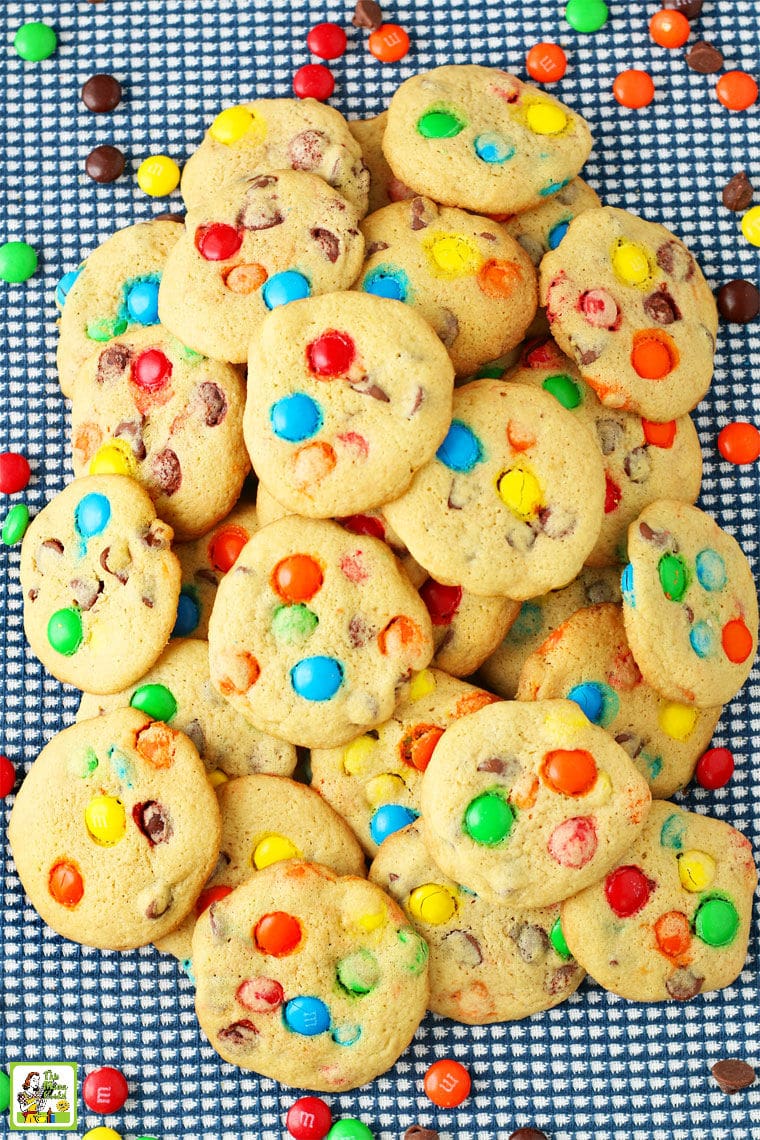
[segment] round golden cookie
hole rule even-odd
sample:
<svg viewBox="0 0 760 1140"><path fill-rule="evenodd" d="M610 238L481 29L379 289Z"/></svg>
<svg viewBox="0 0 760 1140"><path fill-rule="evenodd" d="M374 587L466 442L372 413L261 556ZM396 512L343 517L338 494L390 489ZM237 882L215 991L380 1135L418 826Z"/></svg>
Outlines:
<svg viewBox="0 0 760 1140"><path fill-rule="evenodd" d="M368 213L372 213L391 203L413 197L414 193L395 177L382 150L382 142L387 120L387 110L371 118L348 121L349 130L360 146L364 163L369 173L370 182L369 186Z"/></svg>
<svg viewBox="0 0 760 1140"><path fill-rule="evenodd" d="M226 182L220 189L188 211L184 232L166 263L159 293L160 321L183 343L210 358L244 364L250 338L269 310L299 299L350 287L361 267L364 242L358 227L360 213L316 174L287 170Z"/></svg>
<svg viewBox="0 0 760 1140"><path fill-rule="evenodd" d="M107 696L83 693L77 713L77 721L90 719L124 707L133 707L183 733L191 739L209 773L219 773L217 778L262 773L289 777L296 767L297 757L295 748L286 742L259 731L225 701L211 684L207 642L195 639L172 639L153 667L138 681L118 693Z"/></svg>
<svg viewBox="0 0 760 1140"><path fill-rule="evenodd" d="M621 606L608 603L579 610L569 618L524 662L517 691L517 700L538 700L566 697L575 701L592 723L600 725L624 748L648 783L653 797L662 800L689 784L699 757L708 745L721 714L722 706L704 709L665 700L645 682L628 646Z"/></svg>
<svg viewBox="0 0 760 1140"><path fill-rule="evenodd" d="M241 551L233 570L220 582L208 629L212 681L223 695L258 728L306 747L336 747L388 719L395 707L397 687L414 671L427 666L434 650L430 619L421 600L386 544L374 538L354 535L333 522L289 516L262 528Z"/></svg>
<svg viewBox="0 0 760 1140"><path fill-rule="evenodd" d="M546 392L496 379L475 380L455 391L452 425L435 458L417 473L406 494L383 508L386 516L418 562L441 584L458 585L480 595L500 594L520 601L564 585L577 575L598 537L603 515L604 485L602 462L588 429Z"/></svg>
<svg viewBox="0 0 760 1140"><path fill-rule="evenodd" d="M369 174L362 160L362 151L349 130L349 125L337 109L312 99L284 99L263 99L223 109L214 120L201 143L185 164L182 175L181 191L188 209L193 209L217 192L228 181L260 173L291 169L319 176L349 201L361 217L366 213L369 184Z"/></svg>
<svg viewBox="0 0 760 1140"><path fill-rule="evenodd" d="M354 288L383 297L399 300L416 309L431 325L448 350L458 376L469 376L483 364L508 352L521 341L536 314L537 290L535 272L527 254L497 222L455 209L437 206L433 200L416 196L409 201L392 204L366 218L361 225L365 240L366 260Z"/></svg>
<svg viewBox="0 0 760 1140"><path fill-rule="evenodd" d="M382 147L394 174L415 191L444 204L484 213L515 213L531 208L563 188L580 170L591 151L591 137L586 122L557 99L503 71L478 65L447 65L416 75L401 84L391 99Z"/></svg>
<svg viewBox="0 0 760 1140"><path fill-rule="evenodd" d="M713 374L713 359L718 318L714 297L695 259L683 243L664 227L617 208L604 207L579 214L571 223L559 248L545 255L540 268L541 303L545 305L553 335L562 350L575 360L582 374L606 407L628 409L656 422L671 421L695 408L707 391Z"/></svg>
<svg viewBox="0 0 760 1140"><path fill-rule="evenodd" d="M321 794L350 825L367 853L373 857L381 844L390 834L414 820L419 815L419 793L422 776L438 741L450 723L498 699L484 691L433 668L420 671L400 687L397 704L390 719L371 732L357 737L344 746L331 749L313 749L311 753L312 787Z"/></svg>
<svg viewBox="0 0 760 1140"><path fill-rule="evenodd" d="M134 328L158 324L157 298L162 272L169 253L183 233L182 218L170 221L159 220L143 222L118 230L89 255L66 297L59 322L59 338L56 357L60 385L64 395L71 397L78 372L84 363L99 346Z"/></svg>
<svg viewBox="0 0 760 1140"><path fill-rule="evenodd" d="M244 775L216 786L222 826L219 861L198 900L195 910L172 932L156 942L157 948L180 959L188 969L192 953L192 937L197 916L207 907L264 868L286 859L303 859L330 867L338 875L366 876L364 855L350 828L322 798L306 786L276 775Z"/></svg>
<svg viewBox="0 0 760 1140"><path fill-rule="evenodd" d="M196 750L188 738L134 709L121 709L105 716L75 724L54 736L38 756L17 794L8 829L12 854L24 889L43 920L62 936L85 945L122 950L143 945L175 928L191 909L219 854L220 818L215 795Z"/></svg>
<svg viewBox="0 0 760 1140"><path fill-rule="evenodd" d="M500 702L484 707L450 726L438 743L423 777L420 801L423 837L432 859L448 876L487 899L519 908L550 906L599 880L628 848L641 830L651 803L648 785L622 748L602 729L590 723L574 702L563 700L532 702Z"/></svg>
<svg viewBox="0 0 760 1140"><path fill-rule="evenodd" d="M668 802L655 802L639 837L603 880L562 903L561 928L575 957L600 985L631 1001L689 1000L697 995L728 986L739 976L745 961L751 924L753 897L758 878L748 838L721 820L688 812Z"/></svg>
<svg viewBox="0 0 760 1140"><path fill-rule="evenodd" d="M666 698L705 708L730 701L747 681L757 652L758 632L758 599L752 568L737 541L708 515L692 505L664 499L649 505L628 529L628 563L622 575L623 610L627 638L636 661L646 681Z"/></svg>
<svg viewBox="0 0 760 1140"><path fill-rule="evenodd" d="M523 247L533 263L537 268L546 253L557 248L567 231L570 222L578 214L589 209L599 208L602 204L594 189L580 177L576 177L554 195L545 199L541 204L507 219L503 222L506 232Z"/></svg>
<svg viewBox="0 0 760 1140"><path fill-rule="evenodd" d="M462 888L437 868L424 847L418 826L412 824L388 838L370 867L370 879L394 897L429 947L430 1010L458 1022L477 1025L516 1020L558 1005L577 989L586 974L566 950L559 933L559 906L521 911L496 905Z"/></svg>
<svg viewBox="0 0 760 1140"><path fill-rule="evenodd" d="M77 375L72 400L71 440L75 475L110 473L128 474L146 488L160 514L173 528L177 541L187 541L205 533L230 511L237 500L250 465L243 441L244 381L236 367L200 356L180 343L165 329L159 325L123 334L89 357Z"/></svg>
<svg viewBox="0 0 760 1140"><path fill-rule="evenodd" d="M528 657L539 648L549 635L572 614L581 608L606 602L621 601L619 568L593 569L585 566L578 577L565 587L523 602L517 615L502 643L479 668L477 680L482 684L506 699L515 699L521 670Z"/></svg>
<svg viewBox="0 0 760 1140"><path fill-rule="evenodd" d="M91 693L115 693L142 677L164 650L175 620L180 586L180 565L171 551L172 529L156 517L154 506L143 487L125 475L96 475L74 480L42 509L26 531L21 548L20 578L24 602L24 630L33 652L56 678Z"/></svg>
<svg viewBox="0 0 760 1140"><path fill-rule="evenodd" d="M310 517L342 517L372 509L404 493L414 473L433 457L450 424L454 373L448 354L425 319L405 305L354 292L325 294L285 306L267 315L251 337L248 358L249 387L244 420L245 442L259 477L289 509Z"/></svg>
<svg viewBox="0 0 760 1140"><path fill-rule="evenodd" d="M549 392L589 428L602 455L605 472L605 510L599 537L587 560L587 565L600 566L626 562L627 527L648 503L666 496L693 503L699 494L702 474L702 456L698 434L690 417L685 415L664 424L647 421L635 413L604 406L570 359L560 352L553 340L547 339L543 343L528 345L520 363L506 373L504 379L539 387Z"/></svg>
<svg viewBox="0 0 760 1140"><path fill-rule="evenodd" d="M409 1044L425 1012L428 998L428 951L424 940L409 926L399 906L376 886L361 878L339 877L323 866L291 860L264 869L204 912L196 924L192 945L198 1019L213 1048L227 1061L297 1088L336 1092L363 1085L391 1067Z"/></svg>
<svg viewBox="0 0 760 1140"><path fill-rule="evenodd" d="M230 570L242 548L259 528L256 506L252 503L241 499L225 518L207 533L194 541L178 543L172 548L180 563L182 581L176 621L172 636L208 639L208 623L219 581Z"/></svg>

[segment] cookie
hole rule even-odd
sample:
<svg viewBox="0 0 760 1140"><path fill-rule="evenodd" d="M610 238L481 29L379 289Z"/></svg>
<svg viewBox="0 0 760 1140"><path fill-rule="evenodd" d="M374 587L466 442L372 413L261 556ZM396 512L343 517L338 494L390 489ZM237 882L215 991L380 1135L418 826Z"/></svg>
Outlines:
<svg viewBox="0 0 760 1140"><path fill-rule="evenodd" d="M628 550L629 562L622 575L623 610L627 637L635 659L646 681L667 699L706 708L729 701L737 694L749 675L757 650L758 620L757 593L751 568L737 541L706 514L693 506L670 500L662 500L647 507L629 529Z"/></svg>
<svg viewBox="0 0 760 1140"><path fill-rule="evenodd" d="M367 853L373 857L387 836L413 821L419 813L419 795L422 776L438 741L450 723L499 698L436 669L424 669L400 686L397 705L390 718L374 730L357 737L344 746L331 749L313 749L311 755L312 787L321 794L350 825Z"/></svg>
<svg viewBox="0 0 760 1140"><path fill-rule="evenodd" d="M159 313L162 323L182 342L205 356L234 363L245 363L250 338L268 311L292 301L350 287L361 268L364 242L358 229L359 213L317 175L302 172L282 171L225 183L217 192L188 210L184 232L167 261L159 292Z"/></svg>
<svg viewBox="0 0 760 1140"><path fill-rule="evenodd" d="M222 827L219 860L196 904L195 910L172 932L156 942L157 948L178 958L188 967L192 954L192 937L197 916L213 903L231 893L233 889L264 868L285 859L303 859L330 867L336 874L365 877L365 863L362 850L349 827L320 796L304 785L275 775L243 775L218 785L217 792Z"/></svg>
<svg viewBox="0 0 760 1140"><path fill-rule="evenodd" d="M549 340L527 347L520 364L507 372L505 379L544 388L589 428L602 455L605 471L605 510L599 537L587 560L588 565L601 566L626 562L627 527L649 503L666 496L693 503L701 490L702 458L699 438L692 420L685 415L664 424L647 421L634 413L605 407L582 377L576 366Z"/></svg>
<svg viewBox="0 0 760 1140"><path fill-rule="evenodd" d="M177 614L172 636L207 639L209 619L219 581L230 570L242 548L260 527L255 504L241 500L225 518L204 536L191 542L178 543L173 548L181 567L181 586Z"/></svg>
<svg viewBox="0 0 760 1140"><path fill-rule="evenodd" d="M508 234L522 246L535 266L539 266L544 254L557 248L568 229L570 221L578 214L589 209L599 208L602 204L595 190L580 177L575 177L554 195L543 200L540 205L505 219L503 225Z"/></svg>
<svg viewBox="0 0 760 1140"><path fill-rule="evenodd" d="M496 905L462 888L437 868L426 851L418 826L410 825L387 839L370 868L370 878L395 899L429 947L430 1010L458 1022L477 1025L516 1020L558 1005L576 991L586 972L570 957L559 933L559 906L524 911Z"/></svg>
<svg viewBox="0 0 760 1140"><path fill-rule="evenodd" d="M718 320L716 305L711 291L691 253L682 242L662 226L617 208L605 207L579 214L570 224L559 248L545 255L540 268L541 303L545 305L553 335L562 350L575 360L582 374L605 406L633 411L655 422L668 422L692 410L707 392L713 373L713 359Z"/></svg>
<svg viewBox="0 0 760 1140"><path fill-rule="evenodd" d="M444 585L427 576L419 590L431 619L435 644L435 652L432 664L445 672L458 677L467 677L479 668L500 643L520 612L520 603L498 595L490 597L477 595L458 586Z"/></svg>
<svg viewBox="0 0 760 1140"><path fill-rule="evenodd" d="M365 238L366 260L354 288L383 297L399 300L416 309L431 325L448 350L458 376L467 377L483 364L509 351L522 340L536 313L537 291L535 272L527 254L497 222L452 208L440 207L428 198L414 197L409 201L392 204L366 218L361 226Z"/></svg>
<svg viewBox="0 0 760 1140"><path fill-rule="evenodd" d="M147 490L160 516L172 526L177 541L186 541L204 534L234 507L250 466L243 439L244 381L236 367L204 358L180 343L161 325L135 330L116 338L86 361L77 375L73 393L71 435L74 475L114 473L132 476Z"/></svg>
<svg viewBox="0 0 760 1140"><path fill-rule="evenodd" d="M375 538L353 535L331 521L287 517L260 530L242 550L232 571L220 582L208 629L212 680L221 693L258 728L306 747L336 747L387 720L395 708L397 687L412 671L424 668L433 656L432 628L426 608L387 546Z"/></svg>
<svg viewBox="0 0 760 1140"><path fill-rule="evenodd" d="M56 357L60 385L64 395L71 396L79 369L98 347L131 329L158 324L158 288L168 254L183 233L181 218L176 221L152 221L139 223L117 231L90 254L67 294L59 322L59 337Z"/></svg>
<svg viewBox="0 0 760 1140"><path fill-rule="evenodd" d="M360 878L339 877L323 866L292 860L266 868L207 909L197 922L193 939L193 966L196 979L196 1013L210 1044L227 1061L289 1085L320 1091L343 1091L362 1085L392 1066L410 1042L426 1009L428 994L427 947L396 904L376 886Z"/></svg>
<svg viewBox="0 0 760 1140"><path fill-rule="evenodd" d="M393 202L400 201L414 196L414 192L404 185L393 173L382 150L382 141L387 120L387 110L371 118L348 121L349 130L361 147L363 161L369 173L368 213L372 213Z"/></svg>
<svg viewBox="0 0 760 1140"><path fill-rule="evenodd" d="M539 648L546 638L572 614L583 607L606 602L620 602L620 573L617 568L595 569L586 567L568 586L523 602L515 619L501 644L479 668L477 680L487 688L507 699L513 699L516 694L521 670L526 659Z"/></svg>
<svg viewBox="0 0 760 1140"><path fill-rule="evenodd" d="M183 735L131 708L73 725L54 736L38 756L17 793L8 829L12 854L25 892L44 921L63 937L90 946L124 950L145 944L177 927L191 909L219 854L220 820L216 798L193 743Z"/></svg>
<svg viewBox="0 0 760 1140"><path fill-rule="evenodd" d="M584 120L555 98L500 70L476 65L452 65L419 74L402 83L391 99L382 147L394 174L413 190L446 205L460 207L480 213L516 213L532 207L561 190L580 170L591 151L591 136Z"/></svg>
<svg viewBox="0 0 760 1140"><path fill-rule="evenodd" d="M570 617L526 660L521 671L517 694L518 700L539 700L566 697L577 702L590 721L603 727L622 746L647 781L654 798L665 799L690 783L698 759L708 746L722 711L722 706L699 710L692 706L665 700L645 682L628 646L621 606L607 603L579 610Z"/></svg>
<svg viewBox="0 0 760 1140"><path fill-rule="evenodd" d="M336 109L312 98L302 99L264 99L226 108L218 114L201 143L185 164L182 176L181 191L188 209L193 210L232 180L261 173L292 169L318 176L340 193L362 217L366 213L369 187L369 174L362 160L361 146L356 142L345 119Z"/></svg>
<svg viewBox="0 0 760 1140"><path fill-rule="evenodd" d="M622 748L603 729L591 724L573 701L554 700L527 703L501 702L485 707L449 727L439 741L423 777L420 801L424 841L435 863L452 878L488 900L520 908L551 906L602 878L633 843L645 821L652 799L646 782Z"/></svg>
<svg viewBox="0 0 760 1140"><path fill-rule="evenodd" d="M285 306L268 314L251 337L248 359L249 388L244 421L245 441L259 479L275 491L278 499L293 511L311 517L343 517L382 505L405 491L414 473L434 456L450 425L454 374L448 354L426 321L406 305L355 292L325 294Z"/></svg>
<svg viewBox="0 0 760 1140"><path fill-rule="evenodd" d="M194 639L176 639L171 641L154 666L136 683L110 696L83 693L77 713L77 721L90 719L124 707L133 707L183 733L191 739L209 773L218 773L217 778L243 776L253 773L268 773L279 776L290 776L296 767L296 748L283 741L260 732L226 702L210 683L207 642Z"/></svg>
<svg viewBox="0 0 760 1140"><path fill-rule="evenodd" d="M156 517L154 506L142 486L124 475L96 475L75 480L46 505L27 529L21 549L20 577L24 603L24 629L32 651L57 679L92 693L115 693L141 678L156 661L168 641L175 618L180 586L180 565L170 549L173 529Z"/></svg>
<svg viewBox="0 0 760 1140"><path fill-rule="evenodd" d="M637 841L604 879L563 903L560 921L568 946L581 964L602 986L632 1001L684 1000L730 985L739 975L745 961L750 930L753 895L758 877L748 839L723 821L688 812L668 802L656 802Z"/></svg>
<svg viewBox="0 0 760 1140"><path fill-rule="evenodd" d="M479 595L500 594L521 601L567 584L577 575L598 537L603 515L604 485L602 462L587 428L548 393L496 379L475 380L455 391L452 425L435 458L418 472L405 495L385 506L384 513L416 559L443 585L459 585Z"/></svg>

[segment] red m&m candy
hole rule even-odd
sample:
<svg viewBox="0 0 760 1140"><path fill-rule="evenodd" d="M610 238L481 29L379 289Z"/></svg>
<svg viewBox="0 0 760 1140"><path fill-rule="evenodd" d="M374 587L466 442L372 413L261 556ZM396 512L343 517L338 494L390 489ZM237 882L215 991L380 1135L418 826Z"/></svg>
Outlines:
<svg viewBox="0 0 760 1140"><path fill-rule="evenodd" d="M429 577L420 589L420 595L430 615L432 623L437 626L450 624L458 611L462 598L462 588L458 586L446 586Z"/></svg>
<svg viewBox="0 0 760 1140"><path fill-rule="evenodd" d="M29 464L25 456L18 453L6 452L0 454L0 493L13 494L25 489L29 481L31 473Z"/></svg>
<svg viewBox="0 0 760 1140"><path fill-rule="evenodd" d="M9 795L15 785L16 775L14 766L10 760L4 755L0 755L0 800Z"/></svg>
<svg viewBox="0 0 760 1140"><path fill-rule="evenodd" d="M195 907L196 915L199 916L212 905L232 893L232 887L224 885L216 885L203 890L198 899Z"/></svg>
<svg viewBox="0 0 760 1140"><path fill-rule="evenodd" d="M236 227L223 223L214 223L198 227L195 234L195 246L202 257L208 261L222 261L233 257L241 247L243 239L242 233Z"/></svg>
<svg viewBox="0 0 760 1140"><path fill-rule="evenodd" d="M286 1127L291 1136L296 1140L322 1140L327 1134L332 1124L332 1116L330 1108L321 1098L310 1096L299 1098L288 1110L286 1117Z"/></svg>
<svg viewBox="0 0 760 1140"><path fill-rule="evenodd" d="M332 72L325 66L321 64L308 64L297 70L293 77L293 90L298 98L313 98L319 101L326 101L334 91L335 81Z"/></svg>
<svg viewBox="0 0 760 1140"><path fill-rule="evenodd" d="M738 465L753 463L760 455L760 432L754 424L744 421L735 421L724 426L718 434L717 443L718 449L721 455L726 461Z"/></svg>
<svg viewBox="0 0 760 1140"><path fill-rule="evenodd" d="M347 36L343 28L334 23L325 22L314 26L309 32L307 38L307 45L311 53L323 59L331 60L339 57L345 52L347 44Z"/></svg>
<svg viewBox="0 0 760 1140"><path fill-rule="evenodd" d="M346 373L354 361L356 353L354 341L348 334L332 330L321 335L307 346L306 353L308 366L312 372L321 377L335 377Z"/></svg>
<svg viewBox="0 0 760 1140"><path fill-rule="evenodd" d="M119 1111L128 1098L129 1091L126 1079L119 1070L108 1066L90 1072L83 1083L82 1093L85 1103L93 1111L106 1116Z"/></svg>
<svg viewBox="0 0 760 1140"><path fill-rule="evenodd" d="M605 896L610 907L617 916L622 918L629 917L641 910L649 899L654 885L637 866L626 866L618 868L609 874L605 881Z"/></svg>
<svg viewBox="0 0 760 1140"><path fill-rule="evenodd" d="M696 778L701 786L711 790L723 787L728 783L734 771L734 759L732 754L727 748L718 747L707 750L698 761L696 768Z"/></svg>

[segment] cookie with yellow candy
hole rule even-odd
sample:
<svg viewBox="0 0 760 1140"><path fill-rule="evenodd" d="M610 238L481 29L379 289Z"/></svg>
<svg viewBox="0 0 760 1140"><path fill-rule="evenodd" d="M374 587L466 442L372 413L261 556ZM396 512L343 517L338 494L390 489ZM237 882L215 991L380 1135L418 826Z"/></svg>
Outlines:
<svg viewBox="0 0 760 1140"><path fill-rule="evenodd" d="M647 781L654 798L664 799L686 786L691 779L698 759L709 743L722 711L722 706L700 709L664 698L646 683L631 653L626 636L621 606L608 603L582 609L571 616L524 662L517 691L517 700L538 700L565 697L575 701L592 723L602 726L623 747Z"/></svg>
<svg viewBox="0 0 760 1140"><path fill-rule="evenodd" d="M488 705L451 724L437 743L423 777L420 798L422 836L432 859L447 875L489 901L519 908L550 906L597 881L612 868L640 833L652 802L648 785L623 749L603 729L591 723L572 700L549 700L532 702L500 702Z"/></svg>
<svg viewBox="0 0 760 1140"><path fill-rule="evenodd" d="M364 877L365 863L362 850L348 825L321 797L304 785L275 775L246 775L218 784L217 793L222 825L219 860L196 904L195 909L179 927L155 943L159 950L172 954L184 962L192 956L192 937L196 919L208 906L229 894L235 887L266 867L288 859L304 859L330 867L337 874Z"/></svg>
<svg viewBox="0 0 760 1140"><path fill-rule="evenodd" d="M565 235L572 219L584 210L600 208L601 202L595 190L580 177L575 177L555 194L547 198L538 205L506 219L503 224L507 233L522 246L535 266L538 267L545 253L557 248Z"/></svg>
<svg viewBox="0 0 760 1140"><path fill-rule="evenodd" d="M561 923L568 946L579 962L599 984L631 1001L684 1001L735 982L744 965L750 931L753 897L758 878L749 839L724 821L685 811L669 802L655 802L639 837L604 879L567 900L562 906Z"/></svg>
<svg viewBox="0 0 760 1140"><path fill-rule="evenodd" d="M8 828L12 854L25 892L44 921L62 936L85 945L122 950L143 945L175 928L191 910L219 854L220 818L215 795L194 745L187 737L135 709L127 708L73 725L54 736L38 756L17 793Z"/></svg>
<svg viewBox="0 0 760 1140"><path fill-rule="evenodd" d="M230 511L237 500L250 465L243 438L243 413L246 399L244 378L234 366L204 357L185 347L161 325L126 332L92 354L79 370L73 391L71 435L74 475L113 473L130 475L144 486L160 514L173 528L177 541L187 541L206 533Z"/></svg>
<svg viewBox="0 0 760 1140"><path fill-rule="evenodd" d="M198 148L190 157L183 168L181 191L188 209L193 209L206 198L214 194L228 181L258 173L285 170L304 171L319 176L348 200L361 216L366 212L369 186L369 174L363 161L361 147L352 135L347 122L337 109L314 99L283 99L258 100L225 108L217 114Z"/></svg>
<svg viewBox="0 0 760 1140"><path fill-rule="evenodd" d="M591 138L586 121L557 99L503 71L472 64L443 66L414 76L399 85L389 104L383 149L393 173L415 191L444 204L483 213L509 214L528 209L561 190L580 170L591 151Z"/></svg>
<svg viewBox="0 0 760 1140"><path fill-rule="evenodd" d="M396 708L388 721L338 748L311 750L312 787L321 794L350 825L367 853L372 856L390 834L414 820L419 813L419 793L423 773L444 730L456 720L498 699L487 692L436 669L421 670L400 687Z"/></svg>
<svg viewBox="0 0 760 1140"><path fill-rule="evenodd" d="M577 989L586 974L569 953L562 937L558 905L539 909L514 910L507 906L497 906L460 886L441 871L428 855L417 825L411 825L389 837L373 860L369 877L397 901L429 947L430 1010L458 1022L477 1025L516 1020L558 1005Z"/></svg>
<svg viewBox="0 0 760 1140"><path fill-rule="evenodd" d="M400 300L418 311L432 326L448 350L458 376L467 377L485 363L505 354L521 341L536 314L537 292L535 273L528 255L497 221L440 205L427 198L417 196L406 202L391 204L367 217L361 225L366 245L366 260L354 288L383 297Z"/></svg>
<svg viewBox="0 0 760 1140"><path fill-rule="evenodd" d="M295 747L279 739L259 731L225 701L211 684L207 641L176 638L171 640L153 667L139 681L118 693L96 696L84 692L77 713L77 721L87 720L124 707L133 707L183 733L191 738L213 781L260 772L287 777L295 770L297 759Z"/></svg>

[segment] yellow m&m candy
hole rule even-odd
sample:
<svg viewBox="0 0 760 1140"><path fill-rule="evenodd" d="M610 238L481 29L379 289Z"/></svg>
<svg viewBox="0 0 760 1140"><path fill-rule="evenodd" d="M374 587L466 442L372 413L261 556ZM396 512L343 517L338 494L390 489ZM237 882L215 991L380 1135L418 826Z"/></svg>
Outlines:
<svg viewBox="0 0 760 1140"><path fill-rule="evenodd" d="M153 155L145 159L140 165L137 172L137 181L141 190L152 197L160 197L168 195L178 186L180 179L180 168L173 159L165 155Z"/></svg>
<svg viewBox="0 0 760 1140"><path fill-rule="evenodd" d="M542 102L530 105L527 110L526 117L528 125L533 132L540 135L552 135L557 134L564 130L568 122L568 117L562 108L554 104Z"/></svg>
<svg viewBox="0 0 760 1140"><path fill-rule="evenodd" d="M255 847L252 859L253 863L257 870L261 870L268 866L283 860L302 857L302 852L287 838L279 834L272 834L262 839Z"/></svg>
<svg viewBox="0 0 760 1140"><path fill-rule="evenodd" d="M679 877L682 885L686 890L696 893L703 891L711 884L715 876L716 868L715 862L711 856L703 852L693 850L682 853L678 859Z"/></svg>
<svg viewBox="0 0 760 1140"><path fill-rule="evenodd" d="M114 797L106 795L99 795L92 798L85 809L85 824L92 839L101 846L115 846L124 836L126 828L126 815L124 807L120 800Z"/></svg>
<svg viewBox="0 0 760 1140"><path fill-rule="evenodd" d="M636 286L645 284L651 276L651 272L649 259L645 251L641 246L629 241L620 241L614 249L611 258L613 269L620 281L629 286Z"/></svg>
<svg viewBox="0 0 760 1140"><path fill-rule="evenodd" d="M136 462L129 444L119 438L109 441L101 446L91 460L89 470L89 475L109 474L134 475L136 468Z"/></svg>
<svg viewBox="0 0 760 1140"><path fill-rule="evenodd" d="M667 703L661 706L658 717L660 728L670 737L681 742L686 741L693 731L698 718L698 712L695 708L677 703Z"/></svg>
<svg viewBox="0 0 760 1140"><path fill-rule="evenodd" d="M522 521L528 521L536 516L542 504L543 497L541 488L537 478L531 471L524 467L516 467L500 475L497 484L498 493L505 505Z"/></svg>
<svg viewBox="0 0 760 1140"><path fill-rule="evenodd" d="M217 141L225 145L232 145L248 132L253 123L253 115L243 106L234 106L224 110L217 115L209 130L210 135Z"/></svg>
<svg viewBox="0 0 760 1140"><path fill-rule="evenodd" d="M433 925L438 925L448 922L456 912L457 904L454 894L444 885L428 883L415 888L410 894L408 904L409 911L415 919Z"/></svg>

